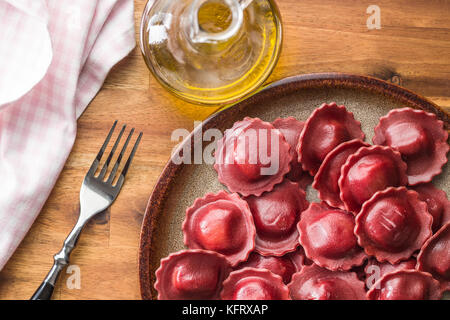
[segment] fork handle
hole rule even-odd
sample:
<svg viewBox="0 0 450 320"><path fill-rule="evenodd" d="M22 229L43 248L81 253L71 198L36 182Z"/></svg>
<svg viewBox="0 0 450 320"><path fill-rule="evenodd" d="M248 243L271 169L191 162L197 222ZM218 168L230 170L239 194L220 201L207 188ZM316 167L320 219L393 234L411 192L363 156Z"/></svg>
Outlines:
<svg viewBox="0 0 450 320"><path fill-rule="evenodd" d="M78 222L64 242L62 249L54 256L54 263L51 269L39 287L33 295L30 300L50 300L52 296L54 289L55 284L61 272L64 268L69 262L70 255L72 251L76 245L84 225L83 225Z"/></svg>

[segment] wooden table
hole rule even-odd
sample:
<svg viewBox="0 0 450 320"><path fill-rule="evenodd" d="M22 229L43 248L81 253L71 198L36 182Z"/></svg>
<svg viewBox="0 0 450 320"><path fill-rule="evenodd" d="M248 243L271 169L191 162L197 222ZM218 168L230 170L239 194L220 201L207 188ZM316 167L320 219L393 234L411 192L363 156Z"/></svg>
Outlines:
<svg viewBox="0 0 450 320"><path fill-rule="evenodd" d="M202 120L218 109L189 105L169 95L150 74L137 47L132 53L112 70L102 89L78 121L78 134L73 150L53 191L32 228L0 275L0 299L28 299L40 283L52 264L52 255L59 250L63 241L77 219L79 207L79 188L85 174L114 118L143 131L143 139L123 191L112 207L89 223L71 260L81 271L81 289L69 289L67 283L71 275L64 273L55 290L54 299L140 299L137 266L140 227L148 197L175 144L171 139L171 132L176 128L192 129L194 120ZM407 0L397 1L379 0L375 2L381 9L381 29L367 30L366 21L369 16L366 11L371 2L356 0L278 0L284 24L285 39L281 58L269 82L288 76L314 72L339 71L373 76L400 84L430 99L450 111L450 1ZM135 4L136 40L141 15L146 0L136 0Z"/></svg>

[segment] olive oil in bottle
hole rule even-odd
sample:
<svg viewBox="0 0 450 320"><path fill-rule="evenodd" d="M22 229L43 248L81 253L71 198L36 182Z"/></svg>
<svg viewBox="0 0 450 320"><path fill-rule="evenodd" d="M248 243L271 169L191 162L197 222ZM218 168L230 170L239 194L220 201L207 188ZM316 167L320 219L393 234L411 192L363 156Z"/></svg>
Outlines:
<svg viewBox="0 0 450 320"><path fill-rule="evenodd" d="M273 0L150 0L144 12L141 25L141 49L148 66L159 82L175 95L190 102L209 105L226 104L238 101L256 90L269 76L279 57L282 39L281 21L277 7Z"/></svg>

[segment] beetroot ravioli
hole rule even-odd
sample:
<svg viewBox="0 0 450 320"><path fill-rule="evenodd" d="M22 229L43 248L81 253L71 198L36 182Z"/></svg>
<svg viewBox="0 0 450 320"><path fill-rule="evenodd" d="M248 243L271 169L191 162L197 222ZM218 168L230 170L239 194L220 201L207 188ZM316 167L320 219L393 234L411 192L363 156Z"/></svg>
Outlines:
<svg viewBox="0 0 450 320"><path fill-rule="evenodd" d="M367 293L368 299L373 300L436 300L440 299L441 295L439 288L439 282L432 277L429 273L422 272L415 270L400 270L398 271L386 274L377 281Z"/></svg>
<svg viewBox="0 0 450 320"><path fill-rule="evenodd" d="M301 188L305 189L307 185L311 183L312 179L308 172L303 171L301 165L298 161L298 155L296 149L297 144L301 133L304 127L305 123L301 122L291 116L286 118L278 118L272 122L272 125L282 133L290 147L291 147L290 152L292 155L291 167L291 171L287 174L286 178L290 180L298 183Z"/></svg>
<svg viewBox="0 0 450 320"><path fill-rule="evenodd" d="M158 299L163 300L209 300L218 299L221 290L223 282L231 270L231 268L225 257L214 252L203 250L182 250L162 260L159 268L156 272L156 277L155 288L158 292Z"/></svg>
<svg viewBox="0 0 450 320"><path fill-rule="evenodd" d="M354 139L359 139L363 140L365 136L361 129L360 122L354 119L353 113L347 111L344 105L339 106L334 102L330 104L324 104L313 112L306 122L303 130L300 136L297 148L298 160L302 164L303 170L308 171L311 175L315 175L327 154L337 146L343 142Z"/></svg>
<svg viewBox="0 0 450 320"><path fill-rule="evenodd" d="M299 240L305 251L306 256L319 266L332 270L348 270L355 266L361 265L365 261L366 256L362 248L358 245L356 236L353 232L355 226L354 215L345 211L330 207L324 203L312 203L308 209L302 213L302 217L298 224L298 228L300 235Z"/></svg>
<svg viewBox="0 0 450 320"><path fill-rule="evenodd" d="M343 143L339 145L326 156L314 179L313 186L318 192L319 198L331 206L343 209L345 209L344 205L340 197L340 192L338 182L341 172L341 168L345 163L349 156L355 153L360 148L370 146L357 138Z"/></svg>
<svg viewBox="0 0 450 320"><path fill-rule="evenodd" d="M290 147L279 130L275 129L273 125L256 118L251 118L247 117L243 120L235 123L231 129L226 130L223 138L218 143L215 155L215 163L214 167L218 174L218 178L221 183L228 187L231 192L237 192L244 196L255 195L261 195L263 192L272 190L274 186L282 181L284 177L290 170L290 165L293 156L290 152Z"/></svg>
<svg viewBox="0 0 450 320"><path fill-rule="evenodd" d="M358 279L356 273L352 272L332 271L313 264L310 266L305 266L300 272L293 274L291 283L288 286L290 295L293 300L366 300L366 293L364 287L364 283Z"/></svg>
<svg viewBox="0 0 450 320"><path fill-rule="evenodd" d="M257 269L248 267L232 272L228 278L224 281L221 296L222 300L290 300L287 286L283 283L282 278L266 269Z"/></svg>
<svg viewBox="0 0 450 320"><path fill-rule="evenodd" d="M433 277L441 282L441 286L443 290L450 290L450 222L445 225L433 236L424 244L417 258L418 262L417 266L419 270L422 270L431 273Z"/></svg>
<svg viewBox="0 0 450 320"><path fill-rule="evenodd" d="M413 187L413 191L414 190L419 193L419 199L426 202L429 213L433 216L433 224L432 229L435 233L439 228L445 224L450 221L450 202L447 197L446 193L442 190L438 189L431 183L426 183Z"/></svg>
<svg viewBox="0 0 450 320"><path fill-rule="evenodd" d="M303 254L295 252L295 253L288 254L281 257L271 256L263 256L259 254L255 253L251 254L248 260L240 264L236 270L248 267L259 269L266 269L282 277L284 283L286 284L290 282L292 274L298 271L300 271L304 264L304 258Z"/></svg>
<svg viewBox="0 0 450 320"><path fill-rule="evenodd" d="M407 181L406 172L406 165L402 160L400 154L389 147L375 146L361 148L354 154L349 157L341 170L341 175L339 179L340 197L344 204L347 211L353 212L354 214L358 213L363 203L368 200L378 191L384 190L386 188L392 186L396 187L406 185Z"/></svg>
<svg viewBox="0 0 450 320"><path fill-rule="evenodd" d="M262 255L268 255L281 256L288 252L294 251L298 245L298 232L296 226L300 218L301 212L307 208L308 204L305 192L299 188L299 185L286 179L282 184L275 186L272 192L266 193L258 197L253 196L246 198L248 204L252 213L256 229L255 250Z"/></svg>
<svg viewBox="0 0 450 320"><path fill-rule="evenodd" d="M404 187L396 188L391 187L377 193L368 201L364 204L356 219L355 233L358 238L358 242L364 249L368 255L375 256L378 261L382 262L386 261L392 264L395 264L402 260L410 258L415 251L419 249L432 234L431 227L433 218L427 210L427 206L425 202L419 200L417 192L408 190Z"/></svg>
<svg viewBox="0 0 450 320"><path fill-rule="evenodd" d="M239 198L238 194L230 194L224 191L214 194L207 194L202 198L196 199L193 205L186 210L186 218L183 224L184 241L187 246L192 249L204 249L218 252L226 256L232 266L238 265L236 264L247 259L250 253L254 249L255 239L255 228L249 207L245 201Z"/></svg>
<svg viewBox="0 0 450 320"><path fill-rule="evenodd" d="M440 173L442 167L447 161L446 155L449 150L449 145L447 144L448 134L446 130L444 130L442 121L438 120L435 114L427 113L421 110L416 110L409 108L391 110L387 115L381 118L379 123L375 130L375 135L373 139L373 144L385 145L397 149L402 155L408 166L407 170L408 182L410 185L414 185L425 182L430 182L432 178Z"/></svg>
<svg viewBox="0 0 450 320"><path fill-rule="evenodd" d="M303 266L312 264L312 261L311 261L305 257L305 255L304 251L302 247L299 247L296 251L288 253L288 254L284 255L289 258L295 266L297 272L301 270Z"/></svg>

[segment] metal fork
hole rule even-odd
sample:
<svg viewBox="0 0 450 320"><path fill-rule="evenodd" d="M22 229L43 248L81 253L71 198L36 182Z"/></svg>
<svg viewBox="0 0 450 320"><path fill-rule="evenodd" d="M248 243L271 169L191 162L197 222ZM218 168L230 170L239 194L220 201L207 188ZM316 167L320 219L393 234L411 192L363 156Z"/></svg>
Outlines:
<svg viewBox="0 0 450 320"><path fill-rule="evenodd" d="M95 175L101 159L117 124L117 119L110 130L108 135L85 177L80 190L80 212L78 220L76 224L66 239L62 248L54 257L54 262L53 266L46 277L31 298L31 300L47 300L51 298L55 285L60 273L65 266L69 264L69 260L70 254L76 245L83 228L88 221L98 213L102 212L110 206L118 196L129 168L142 136L142 132L140 133L128 158L114 186L113 183L119 166L131 138L134 132L134 127L130 132L114 165L109 176L105 182L105 175L109 165L125 130L126 125L123 126L106 161L97 177Z"/></svg>

